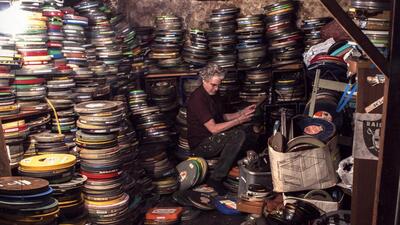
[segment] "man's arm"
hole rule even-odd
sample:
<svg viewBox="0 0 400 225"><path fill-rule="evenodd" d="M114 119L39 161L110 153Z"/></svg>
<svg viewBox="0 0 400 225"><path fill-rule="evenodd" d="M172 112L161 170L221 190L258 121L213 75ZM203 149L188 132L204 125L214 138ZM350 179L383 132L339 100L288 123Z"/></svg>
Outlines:
<svg viewBox="0 0 400 225"><path fill-rule="evenodd" d="M243 123L249 121L253 114L246 114L248 115L243 114L241 115L235 119L225 122L219 123L215 123L214 119L211 119L207 121L204 125L212 134L217 134L224 131L229 129L233 127Z"/></svg>
<svg viewBox="0 0 400 225"><path fill-rule="evenodd" d="M244 109L237 111L239 112L233 113L224 114L223 117L225 121L229 121L234 120L238 118L242 115L251 114L255 111L256 107L256 104L253 104L249 106L244 108Z"/></svg>
<svg viewBox="0 0 400 225"><path fill-rule="evenodd" d="M239 116L240 118L241 112L242 111L237 111L239 112L232 113L228 113L223 115L223 119L226 121L230 121L238 118Z"/></svg>

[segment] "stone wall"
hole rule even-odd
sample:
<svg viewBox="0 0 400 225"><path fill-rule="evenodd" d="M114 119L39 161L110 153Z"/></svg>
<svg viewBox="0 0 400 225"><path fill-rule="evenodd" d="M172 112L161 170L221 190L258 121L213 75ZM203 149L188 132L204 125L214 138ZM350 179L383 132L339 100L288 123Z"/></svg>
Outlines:
<svg viewBox="0 0 400 225"><path fill-rule="evenodd" d="M154 23L154 17L158 15L172 14L180 16L184 19L187 28L207 28L206 20L213 9L216 9L224 5L234 5L241 8L241 13L244 15L258 14L263 13L263 7L272 3L277 2L277 0L236 0L214 1L184 0L110 0L116 9L126 15L132 25L137 26L152 26ZM318 0L299 0L300 9L298 13L300 18L317 17L329 16L329 14ZM344 8L348 7L350 0L338 0Z"/></svg>

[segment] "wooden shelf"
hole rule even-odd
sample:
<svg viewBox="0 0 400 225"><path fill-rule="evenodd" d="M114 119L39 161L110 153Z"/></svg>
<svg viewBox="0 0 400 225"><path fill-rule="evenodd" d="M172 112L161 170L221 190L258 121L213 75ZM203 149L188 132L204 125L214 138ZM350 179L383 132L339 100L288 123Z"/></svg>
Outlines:
<svg viewBox="0 0 400 225"><path fill-rule="evenodd" d="M197 72L191 71L186 71L184 72L174 72L156 73L151 73L145 76L145 78L157 78L174 77L191 76L196 76L197 74Z"/></svg>
<svg viewBox="0 0 400 225"><path fill-rule="evenodd" d="M40 115L45 113L49 113L51 111L47 110L41 110L39 111L23 111L17 114L4 116L0 116L0 120L3 121L10 120L21 119L32 116Z"/></svg>
<svg viewBox="0 0 400 225"><path fill-rule="evenodd" d="M284 71L297 70L304 69L304 65L301 63L295 63L297 64L292 64L281 66L280 66L272 69L275 71Z"/></svg>
<svg viewBox="0 0 400 225"><path fill-rule="evenodd" d="M343 29L357 42L368 56L371 59L381 72L387 76L389 75L388 65L387 61L380 51L374 46L370 40L352 20L342 8L338 3L337 0L320 0L325 7L338 22Z"/></svg>

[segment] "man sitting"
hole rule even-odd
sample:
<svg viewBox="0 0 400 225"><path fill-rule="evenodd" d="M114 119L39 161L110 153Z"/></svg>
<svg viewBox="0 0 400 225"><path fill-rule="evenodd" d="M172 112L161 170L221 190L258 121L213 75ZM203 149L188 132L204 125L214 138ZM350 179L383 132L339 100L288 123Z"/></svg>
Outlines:
<svg viewBox="0 0 400 225"><path fill-rule="evenodd" d="M226 73L224 69L215 64L209 64L198 73L202 79L202 85L193 92L188 100L187 109L188 139L190 148L195 155L205 158L211 158L219 156L219 160L215 167L215 169L206 183L215 189L219 194L223 193L222 181L228 174L230 169L236 160L241 150L246 138L246 134L243 130L238 128L237 126L249 121L255 112L256 105L251 105L235 113L224 113L223 106L218 91L220 85Z"/></svg>

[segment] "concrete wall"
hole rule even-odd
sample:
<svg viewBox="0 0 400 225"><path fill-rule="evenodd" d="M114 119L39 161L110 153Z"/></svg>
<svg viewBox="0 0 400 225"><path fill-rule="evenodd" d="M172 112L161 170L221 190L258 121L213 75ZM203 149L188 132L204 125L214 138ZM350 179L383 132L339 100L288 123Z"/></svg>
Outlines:
<svg viewBox="0 0 400 225"><path fill-rule="evenodd" d="M154 17L158 15L172 14L180 16L184 19L187 28L207 28L206 20L213 9L216 9L223 5L234 5L241 8L241 13L244 15L258 14L263 13L263 7L272 3L277 2L277 0L237 0L215 1L183 0L111 0L114 6L121 12L126 15L132 25L139 26L152 26L154 23ZM330 16L329 14L318 0L299 0L300 5L299 18ZM351 0L339 0L339 1L343 7L347 8Z"/></svg>

